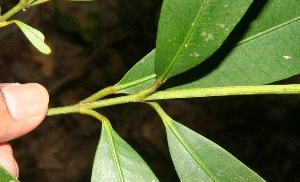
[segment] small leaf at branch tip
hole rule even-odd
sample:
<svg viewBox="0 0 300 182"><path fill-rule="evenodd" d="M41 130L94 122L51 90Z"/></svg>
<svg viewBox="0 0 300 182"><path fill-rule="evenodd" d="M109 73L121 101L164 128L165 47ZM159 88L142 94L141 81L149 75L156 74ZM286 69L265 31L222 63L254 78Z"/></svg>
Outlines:
<svg viewBox="0 0 300 182"><path fill-rule="evenodd" d="M51 50L44 42L45 37L44 36L40 31L20 21L16 20L13 21L16 23L16 24L21 30L32 44L41 52L45 54L50 54L51 52Z"/></svg>
<svg viewBox="0 0 300 182"><path fill-rule="evenodd" d="M41 52L48 55L52 53L51 49L49 47L49 51L45 52Z"/></svg>

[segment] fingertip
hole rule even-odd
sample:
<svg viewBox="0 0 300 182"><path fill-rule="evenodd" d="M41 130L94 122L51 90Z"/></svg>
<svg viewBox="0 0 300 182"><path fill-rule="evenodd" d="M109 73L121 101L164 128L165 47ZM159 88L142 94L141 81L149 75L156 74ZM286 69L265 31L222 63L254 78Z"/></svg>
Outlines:
<svg viewBox="0 0 300 182"><path fill-rule="evenodd" d="M0 85L1 89L0 96L0 113L1 117L0 126L0 142L3 142L14 139L23 135L31 131L39 125L42 121L46 115L48 109L49 97L47 90L41 85L36 83L29 83L27 84L4 84Z"/></svg>
<svg viewBox="0 0 300 182"><path fill-rule="evenodd" d="M41 115L45 115L45 111L46 113L48 109L49 100L49 96L48 92L45 87L37 83L28 83L28 85L36 88L39 89L40 93L41 96L39 97L41 98L40 103L40 107L42 108L43 112L42 111Z"/></svg>
<svg viewBox="0 0 300 182"><path fill-rule="evenodd" d="M15 86L2 88L2 90L7 106L8 109L14 119L29 119L40 116L41 115L47 110L49 100L49 96L47 91L44 87L39 84L35 83L30 83L26 84L23 84Z"/></svg>
<svg viewBox="0 0 300 182"><path fill-rule="evenodd" d="M16 161L13 155L13 151L11 147L12 146L7 143L4 143L0 144L0 165L6 169L9 172L17 178L18 178L19 174L19 169Z"/></svg>

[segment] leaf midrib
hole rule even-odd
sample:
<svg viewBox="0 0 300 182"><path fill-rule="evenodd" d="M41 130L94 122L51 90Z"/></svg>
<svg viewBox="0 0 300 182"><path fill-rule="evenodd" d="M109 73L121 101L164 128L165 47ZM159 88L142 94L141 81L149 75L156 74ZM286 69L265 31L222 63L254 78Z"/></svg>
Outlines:
<svg viewBox="0 0 300 182"><path fill-rule="evenodd" d="M214 181L218 181L218 180L206 166L201 161L197 156L194 151L190 148L181 136L179 132L178 132L176 128L170 120L166 122L167 124L170 128L176 137L188 152L193 158L201 167L210 178Z"/></svg>
<svg viewBox="0 0 300 182"><path fill-rule="evenodd" d="M209 0L204 0L204 1L199 10L194 20L191 25L191 26L178 50L172 59L172 60L169 65L165 71L159 78L159 80L166 81L166 78L168 74L175 64L179 56L180 55L194 30L199 21L199 20L201 17L205 8L208 4Z"/></svg>
<svg viewBox="0 0 300 182"><path fill-rule="evenodd" d="M284 27L297 21L300 20L300 16L298 17L297 17L288 21L283 23L271 28L264 31L258 33L252 36L246 38L239 42L237 45L240 45L255 39L271 32Z"/></svg>
<svg viewBox="0 0 300 182"><path fill-rule="evenodd" d="M121 92L122 90L130 88L143 83L155 78L156 78L157 75L155 74L151 74L149 75L136 80L123 84L119 84L119 83L115 85L117 86L119 90L118 92Z"/></svg>
<svg viewBox="0 0 300 182"><path fill-rule="evenodd" d="M123 173L122 172L122 171L119 158L118 157L116 150L116 147L115 142L112 135L112 130L111 132L110 126L106 126L105 123L103 123L109 139L109 142L111 150L113 156L113 160L115 164L115 166L117 169L119 178L121 182L125 182Z"/></svg>

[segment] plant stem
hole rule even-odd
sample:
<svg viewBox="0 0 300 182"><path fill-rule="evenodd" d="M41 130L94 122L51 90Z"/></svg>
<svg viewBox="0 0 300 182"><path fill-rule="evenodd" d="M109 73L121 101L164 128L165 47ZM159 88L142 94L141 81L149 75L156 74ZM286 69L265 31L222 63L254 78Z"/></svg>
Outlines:
<svg viewBox="0 0 300 182"><path fill-rule="evenodd" d="M95 101L100 99L105 96L116 93L118 90L119 89L115 86L109 86L111 87L107 87L99 91L87 98L79 102L82 103L87 103Z"/></svg>
<svg viewBox="0 0 300 182"><path fill-rule="evenodd" d="M115 105L128 103L133 102L138 102L158 100L171 99L187 98L206 97L219 96L242 95L248 95L271 94L300 94L300 84L280 85L271 85L249 86L243 86L223 87L201 88L174 90L160 91L153 93L159 85L159 82L158 84L151 87L136 94L123 96L96 101L88 103L81 103L69 106L54 108L50 108L47 115L50 116L64 114L77 113L81 113L83 108L88 110L104 107Z"/></svg>
<svg viewBox="0 0 300 182"><path fill-rule="evenodd" d="M8 19L12 16L26 7L27 5L28 0L20 0L19 3L7 12L4 15L0 16L0 23L7 20Z"/></svg>
<svg viewBox="0 0 300 182"><path fill-rule="evenodd" d="M79 113L82 114L83 114L91 116L100 121L103 123L105 123L105 125L109 127L110 126L110 122L109 121L106 117L99 113L93 110L84 108L81 108Z"/></svg>
<svg viewBox="0 0 300 182"><path fill-rule="evenodd" d="M66 106L62 107L50 108L48 111L47 115L50 116L58 115L67 114L76 113L80 113L80 104L76 104L74 105Z"/></svg>
<svg viewBox="0 0 300 182"><path fill-rule="evenodd" d="M206 97L219 96L242 95L249 95L272 94L300 94L300 84L292 84L288 85L271 85L249 86L240 86L222 87L200 88L187 89L175 90L159 91L149 96L144 99L146 101L154 100L171 99L185 98Z"/></svg>
<svg viewBox="0 0 300 182"><path fill-rule="evenodd" d="M63 114L80 113L81 108L85 108L92 109L98 108L115 105L127 103L132 102L141 102L146 97L150 94L154 92L161 84L162 83L157 82L147 89L143 90L140 92L136 94L123 96L96 101L88 102L87 101L96 99L97 98L112 92L112 90L116 90L108 87L107 86L108 90L104 89L77 104L68 106L54 108L50 108L48 111L47 116L59 115Z"/></svg>
<svg viewBox="0 0 300 182"><path fill-rule="evenodd" d="M165 112L157 102L147 102L147 104L151 106L158 114L162 119L162 120L165 125L167 125L167 121L171 119Z"/></svg>
<svg viewBox="0 0 300 182"><path fill-rule="evenodd" d="M108 106L116 105L121 104L132 102L142 102L146 97L154 92L161 84L160 82L155 82L152 86L146 89L141 91L136 94L124 96L103 100L101 100L89 103L86 107L92 109Z"/></svg>
<svg viewBox="0 0 300 182"><path fill-rule="evenodd" d="M126 84L117 84L113 86L107 87L99 91L87 98L79 102L82 103L87 103L91 102L96 101L104 97L105 96L112 94L116 94L117 93L121 90L125 89L149 80L154 78L157 76L154 74L143 78L136 81L131 82ZM149 91L149 89L153 92L155 91L155 89L159 87L157 83L154 83L152 86L147 89L146 89L148 93ZM155 88L154 90L152 89L150 88Z"/></svg>

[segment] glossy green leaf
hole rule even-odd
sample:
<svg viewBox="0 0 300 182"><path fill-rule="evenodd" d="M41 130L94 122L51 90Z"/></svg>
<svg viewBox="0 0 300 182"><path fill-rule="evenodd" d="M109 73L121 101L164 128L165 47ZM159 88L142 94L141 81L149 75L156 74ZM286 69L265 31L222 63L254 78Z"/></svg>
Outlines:
<svg viewBox="0 0 300 182"><path fill-rule="evenodd" d="M31 27L20 21L16 20L13 21L19 26L19 27L32 44L41 52L45 54L49 54L51 53L51 49L44 43L45 38L43 34L39 31L38 30Z"/></svg>
<svg viewBox="0 0 300 182"><path fill-rule="evenodd" d="M137 92L143 89L148 87L154 83L156 79L155 68L155 62L154 64L155 56L155 50L153 50L143 58L128 71L125 75L116 85L120 87L119 93L123 93L132 94Z"/></svg>
<svg viewBox="0 0 300 182"><path fill-rule="evenodd" d="M254 182L264 181L263 179L233 156L222 148L216 144L193 131L169 118L169 119L164 121L166 126L167 132L168 143L172 159L179 177L181 181L220 181L224 182L229 181L245 181Z"/></svg>
<svg viewBox="0 0 300 182"><path fill-rule="evenodd" d="M160 106L156 103L150 101L149 105L153 107L162 119L167 131L167 139L171 156L178 175L181 181L219 181L223 182L230 181L245 181L254 182L264 181L263 179L233 156L225 150L216 144L200 135L188 128L178 123L168 116Z"/></svg>
<svg viewBox="0 0 300 182"><path fill-rule="evenodd" d="M299 8L300 4L300 0L291 0L287 3L284 3L280 0L269 0L264 6L257 18L251 22L250 28L246 33L242 41L224 58L222 56L224 52L220 51L209 60L206 65L200 65L195 69L188 72L180 77L174 79L169 87L171 89L194 88L205 87L224 86L257 85L266 84L291 77L300 73L300 12ZM256 0L253 5L262 3L258 0ZM207 73L203 77L199 78L203 73ZM221 50L229 50L225 47ZM219 61L221 64L214 64ZM179 82L183 85L178 86ZM231 45L225 44L226 47ZM250 8L249 13L252 12Z"/></svg>
<svg viewBox="0 0 300 182"><path fill-rule="evenodd" d="M158 30L156 45L156 71L158 76L161 80L165 80L171 77L186 71L194 67L204 61L218 49L239 21L242 17L252 2L252 0L191 0L187 1L181 0L165 0L162 7Z"/></svg>
<svg viewBox="0 0 300 182"><path fill-rule="evenodd" d="M92 182L107 181L114 181L112 182L121 181L158 181L158 180L151 170L141 157L114 131L109 123L104 122L102 128L100 141L98 145L97 150L94 161L92 176Z"/></svg>
<svg viewBox="0 0 300 182"><path fill-rule="evenodd" d="M206 2L195 0L187 2L185 1L177 1L184 6L175 6L174 2L165 0L162 12L162 16L160 22L160 26L159 35L157 41L157 45L162 53L158 60L164 59L166 57L168 50L173 50L173 52L180 49L180 44L184 45L184 51L180 52L181 56L176 58L176 63L174 68L183 66L185 71L195 66L201 62L218 48L242 16L249 5L252 1L235 1L231 7L230 2L224 3ZM133 94L151 85L155 81L154 77L156 77L155 64L155 49L141 60L130 70L127 73L117 85L121 86L123 88L118 93L124 93ZM158 62L156 66L157 69L165 70L165 67L158 64L169 64L164 60ZM177 40L176 36L180 36L180 39L188 38L185 43L184 40L177 41L175 45L173 41ZM197 50L199 50L204 48L203 55L199 56ZM173 8L171 12L167 9L170 2ZM173 24L168 23L168 18L174 19ZM168 16L164 18L164 15L169 13L173 16ZM175 72L171 72L168 77L173 76ZM186 62L186 66L178 65ZM222 11L217 11L218 7L222 9ZM204 32L204 34L200 36L200 31ZM224 16L223 12L227 12L226 16ZM178 27L182 27L179 32ZM184 56L188 56L186 61ZM202 3L206 6L201 7ZM207 46L213 44L213 47ZM188 9L192 8L193 12ZM227 11L223 11L224 7ZM184 11L181 13L177 13L180 11ZM186 37L188 33L190 37ZM163 45L167 49L165 51ZM171 52L167 54L170 56ZM175 71L177 75L179 72ZM188 43L187 48L185 45ZM203 23L199 22L203 20Z"/></svg>
<svg viewBox="0 0 300 182"><path fill-rule="evenodd" d="M163 89L176 89L227 86L252 85L259 85L266 84L291 77L300 73L300 46L300 27L299 22L300 12L298 8L300 3L298 0L292 0L288 3L284 3L280 0L268 0L266 4L262 4L261 0L255 0L245 18L253 15L254 13L259 15L251 22L251 27L247 27L248 20L239 25L237 31L244 27L248 28L243 39L242 44L237 45L232 51L231 48L235 46L231 42L227 42L206 62L187 72L170 79L165 84ZM142 83L133 87L146 88L146 84ZM150 68L148 75L155 74L155 69ZM150 64L156 61L152 56L152 59L145 59ZM127 74L129 75L131 71L138 72L138 70L132 69ZM142 64L139 69L146 69ZM235 35L230 36L235 38ZM226 56L227 52L230 54ZM224 58L224 53L226 57Z"/></svg>
<svg viewBox="0 0 300 182"><path fill-rule="evenodd" d="M18 180L5 169L1 166L0 167L0 181L3 182L19 182L19 180Z"/></svg>

